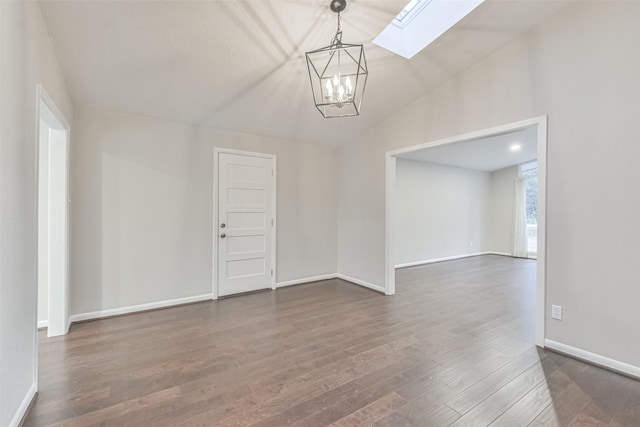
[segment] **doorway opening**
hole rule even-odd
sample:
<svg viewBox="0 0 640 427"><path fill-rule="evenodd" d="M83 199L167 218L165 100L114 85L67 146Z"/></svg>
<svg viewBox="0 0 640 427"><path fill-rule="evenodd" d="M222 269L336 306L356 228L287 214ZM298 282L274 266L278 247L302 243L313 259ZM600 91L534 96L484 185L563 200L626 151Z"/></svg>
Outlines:
<svg viewBox="0 0 640 427"><path fill-rule="evenodd" d="M69 328L68 301L68 232L69 168L69 124L41 85L38 85L38 134L38 265L38 328L46 328L49 337L67 334Z"/></svg>
<svg viewBox="0 0 640 427"><path fill-rule="evenodd" d="M408 158L418 155L430 156L432 162L438 163L437 159L433 162L433 157L454 149L464 143L475 141L495 141L503 135L523 131L532 130L535 143L531 157L518 163L509 182L520 181L522 186L522 225L512 224L509 229L512 235L508 248L501 255L521 256L515 252L517 245L524 246L524 256L537 257L536 269L535 306L535 344L544 348L545 324L545 292L546 270L545 265L546 163L547 133L547 118L544 116L440 140L392 151L386 153L385 241L385 294L390 295L395 294L396 267L413 265L402 259L407 254L399 253L396 245L398 234L404 231L398 228L398 199L403 197L397 190L397 171L399 159ZM477 242L467 239L466 246L460 244L457 249L462 256L481 255L485 249L473 245ZM526 185L528 181L538 185L534 189L536 205L534 211L527 212L526 195ZM522 178L522 166L535 159L537 160L535 171L535 182L529 178ZM477 144L481 149L466 158L465 161L489 154L487 161L490 164L493 158L488 147ZM533 239L527 239L527 231L533 235L533 230L526 230L528 221L531 223L529 229L535 228L535 256ZM524 240L522 244L517 243L516 229L522 230L520 237ZM460 258L455 256L448 257L444 256L439 259L435 256L431 261ZM516 143L511 148L514 152L522 149ZM452 193L447 193L448 202ZM510 192L512 201L515 195ZM531 243L531 251L527 245ZM407 225L404 219L403 227ZM498 253L494 250L488 253Z"/></svg>

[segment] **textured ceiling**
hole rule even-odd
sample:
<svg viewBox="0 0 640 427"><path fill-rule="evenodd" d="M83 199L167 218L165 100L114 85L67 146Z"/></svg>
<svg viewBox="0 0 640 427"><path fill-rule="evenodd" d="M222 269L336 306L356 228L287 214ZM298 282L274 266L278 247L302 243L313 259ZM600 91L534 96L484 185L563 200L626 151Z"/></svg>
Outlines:
<svg viewBox="0 0 640 427"><path fill-rule="evenodd" d="M488 172L499 170L511 166L528 162L537 159L537 126L531 126L526 128L498 135L480 138L437 146L399 155L398 157L415 160ZM510 151L511 144L518 144L521 148L517 151Z"/></svg>
<svg viewBox="0 0 640 427"><path fill-rule="evenodd" d="M364 43L370 73L361 115L353 118L323 119L313 105L304 52L327 45L335 32L336 17L328 8L329 0L112 1L40 1L43 14L64 72L74 104L134 113L238 131L303 140L340 144L355 138L362 132L506 44L564 6L566 2L530 0L487 1L434 43L409 61L372 44L371 40L387 25L408 0L350 0L342 20L345 43Z"/></svg>

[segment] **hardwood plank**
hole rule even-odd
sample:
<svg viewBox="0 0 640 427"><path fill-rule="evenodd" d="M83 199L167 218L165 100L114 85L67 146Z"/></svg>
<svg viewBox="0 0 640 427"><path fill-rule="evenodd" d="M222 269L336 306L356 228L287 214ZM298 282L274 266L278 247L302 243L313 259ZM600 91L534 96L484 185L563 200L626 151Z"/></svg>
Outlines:
<svg viewBox="0 0 640 427"><path fill-rule="evenodd" d="M564 358L555 361L553 355L549 355L550 357L543 358L540 363L534 364L502 387L463 415L454 425L489 425L504 413L517 402L529 393L545 380L547 372L553 373L557 368L558 364L564 362Z"/></svg>
<svg viewBox="0 0 640 427"><path fill-rule="evenodd" d="M76 324L68 335L49 339L39 331L39 393L25 421L25 426L181 426L205 425L228 426L367 426L500 425L608 425L615 427L640 425L640 385L636 381L534 346L535 261L496 256L483 256L397 270L397 296L387 297L337 279L238 297Z"/></svg>
<svg viewBox="0 0 640 427"><path fill-rule="evenodd" d="M348 415L329 425L336 427L344 427L372 425L378 420L393 412L397 408L405 404L407 401L403 398L394 392L393 392L358 410L352 412Z"/></svg>
<svg viewBox="0 0 640 427"><path fill-rule="evenodd" d="M589 398L587 403L582 409L568 425L571 426L590 426L592 425L605 426L611 423L616 415L622 415L622 410L625 406L629 408L627 396L615 392L626 389L630 379L611 372L606 377L601 379L597 382L597 386L588 388L588 394ZM600 370L594 367L589 368L594 371L594 375L598 374ZM631 394L635 391L628 390Z"/></svg>
<svg viewBox="0 0 640 427"><path fill-rule="evenodd" d="M495 427L504 426L527 425L534 421L538 415L546 409L571 383L567 378L561 368L547 369L545 371L545 378L536 385L524 396L511 406L492 423L490 425ZM583 364L573 360L568 360L565 362L574 365L579 369L583 369L587 368Z"/></svg>
<svg viewBox="0 0 640 427"><path fill-rule="evenodd" d="M493 373L446 402L447 406L462 414L467 412L515 378L534 365L539 363L544 356L543 352L539 351L533 347Z"/></svg>
<svg viewBox="0 0 640 427"><path fill-rule="evenodd" d="M612 377L610 373L601 369L589 366L582 366L581 372L575 372L563 371L567 376L568 386L564 392L560 393L546 409L537 416L536 420L544 425L551 426L564 426L569 425L572 421L583 409L588 404L591 399L589 395L585 391L593 392L602 386L603 381ZM582 385L588 385L583 391Z"/></svg>
<svg viewBox="0 0 640 427"><path fill-rule="evenodd" d="M401 407L390 415L379 420L372 425L377 427L386 426L424 426L426 425L434 427L441 426L448 426L461 415L445 405L439 405L435 404L425 397L422 399L416 399Z"/></svg>

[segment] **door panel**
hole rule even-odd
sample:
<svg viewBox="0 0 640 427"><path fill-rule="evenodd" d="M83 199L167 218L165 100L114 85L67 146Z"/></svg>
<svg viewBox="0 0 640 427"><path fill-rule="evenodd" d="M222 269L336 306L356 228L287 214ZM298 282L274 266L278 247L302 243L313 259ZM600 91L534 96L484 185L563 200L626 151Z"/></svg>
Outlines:
<svg viewBox="0 0 640 427"><path fill-rule="evenodd" d="M230 205L238 207L243 206L249 206L253 207L258 206L264 206L266 203L266 193L265 189L257 189L235 188L229 188L227 191L227 201Z"/></svg>
<svg viewBox="0 0 640 427"><path fill-rule="evenodd" d="M235 236L227 239L227 254L231 255L242 254L247 254L257 252L262 252L266 251L266 240L265 236L260 236L250 235L248 236Z"/></svg>
<svg viewBox="0 0 640 427"><path fill-rule="evenodd" d="M265 212L227 212L227 229L237 230L241 230L264 229L266 226L267 220Z"/></svg>
<svg viewBox="0 0 640 427"><path fill-rule="evenodd" d="M251 165L247 165L229 164L227 171L227 179L234 181L240 181L258 183L263 183L267 177L265 176L265 172L264 168Z"/></svg>
<svg viewBox="0 0 640 427"><path fill-rule="evenodd" d="M264 257L258 257L260 258L248 259L242 259L230 261L227 262L227 279L233 279L251 277L264 274L266 269L265 266Z"/></svg>
<svg viewBox="0 0 640 427"><path fill-rule="evenodd" d="M262 289L271 288L272 278L272 269L273 210L273 175L274 159L238 154L220 153L218 159L218 222L217 226L218 236L218 295L222 296Z"/></svg>

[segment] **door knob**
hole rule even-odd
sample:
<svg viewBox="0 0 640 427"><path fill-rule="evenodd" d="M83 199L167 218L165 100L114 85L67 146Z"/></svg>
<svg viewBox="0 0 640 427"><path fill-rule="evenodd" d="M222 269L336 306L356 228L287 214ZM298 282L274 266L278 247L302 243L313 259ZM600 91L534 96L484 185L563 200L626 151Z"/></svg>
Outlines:
<svg viewBox="0 0 640 427"><path fill-rule="evenodd" d="M225 228L226 226L225 222L224 224L223 222L220 226L221 228Z"/></svg>
<svg viewBox="0 0 640 427"><path fill-rule="evenodd" d="M220 236L220 238L225 238L226 236L225 232L224 234L223 232Z"/></svg>

